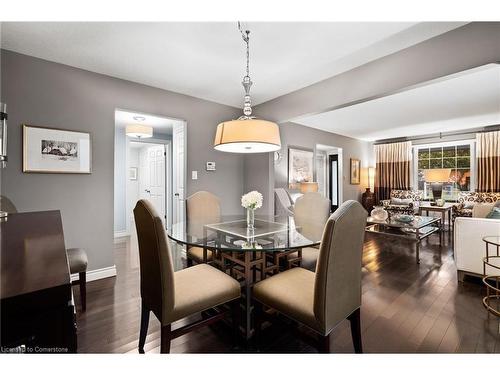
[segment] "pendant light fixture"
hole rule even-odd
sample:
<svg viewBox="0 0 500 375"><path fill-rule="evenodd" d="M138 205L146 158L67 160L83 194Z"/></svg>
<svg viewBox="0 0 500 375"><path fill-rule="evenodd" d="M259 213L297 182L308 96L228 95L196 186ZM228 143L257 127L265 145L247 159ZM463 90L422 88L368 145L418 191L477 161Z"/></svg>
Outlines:
<svg viewBox="0 0 500 375"><path fill-rule="evenodd" d="M126 130L126 135L133 138L151 138L153 135L153 128L150 126L135 124L131 125L127 125Z"/></svg>
<svg viewBox="0 0 500 375"><path fill-rule="evenodd" d="M249 30L242 30L240 23L238 21L238 28L246 45L246 75L243 79L242 84L245 90L243 114L236 120L232 120L220 123L217 128L214 144L214 148L219 151L237 153L258 153L273 152L279 150L281 147L279 128L277 124L273 122L259 119L252 115L250 92L252 82L249 73Z"/></svg>

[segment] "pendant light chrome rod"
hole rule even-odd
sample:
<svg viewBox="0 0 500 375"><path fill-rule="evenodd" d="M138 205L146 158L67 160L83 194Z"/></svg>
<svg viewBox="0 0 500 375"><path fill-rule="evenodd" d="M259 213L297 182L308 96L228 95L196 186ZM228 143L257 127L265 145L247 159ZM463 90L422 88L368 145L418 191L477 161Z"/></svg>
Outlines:
<svg viewBox="0 0 500 375"><path fill-rule="evenodd" d="M241 119L247 119L254 118L250 115L252 114L251 101L250 90L253 83L250 77L250 71L249 66L250 54L249 50L250 30L243 30L239 21L238 23L238 27L241 34L242 38L246 45L246 74L243 78L242 84L244 88L245 92L244 101L244 106L243 111L244 115L239 118Z"/></svg>

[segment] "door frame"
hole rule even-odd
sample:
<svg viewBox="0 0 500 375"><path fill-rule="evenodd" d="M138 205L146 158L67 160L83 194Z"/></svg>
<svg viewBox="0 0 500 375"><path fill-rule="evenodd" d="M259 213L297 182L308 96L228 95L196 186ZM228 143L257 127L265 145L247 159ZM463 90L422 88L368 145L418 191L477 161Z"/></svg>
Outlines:
<svg viewBox="0 0 500 375"><path fill-rule="evenodd" d="M327 154L328 164L328 193L330 201L330 209L332 213L339 207L340 201L340 186L341 182L340 181L339 154ZM332 162L336 160L337 166L336 170L337 178L337 184L336 188L337 198L337 204L335 205L333 204L332 197L333 190L332 187Z"/></svg>
<svg viewBox="0 0 500 375"><path fill-rule="evenodd" d="M159 138L133 139L126 137L127 142L125 156L126 160L125 161L127 168L129 164L129 146L128 142L132 141L139 142L159 144L169 144L168 151L170 158L170 163L166 163L168 182L166 185L167 192L166 207L167 216L166 225L173 223L172 222L173 208L172 210L173 202L173 146L172 141ZM176 122L182 123L184 128L184 144L185 148L184 167L184 187L187 192L187 189L187 124L186 120L165 114L132 109L123 107L115 107L114 112L114 121L113 126L114 132L113 153L115 158L116 138L116 120L115 116L117 111L121 111L128 112L140 115L157 117ZM114 232L114 237L117 237L125 235L130 235L130 220L129 217L126 221L126 230L125 234ZM117 181L113 181L113 203L114 201L114 187ZM113 206L113 213L117 209ZM184 217L186 215L184 211Z"/></svg>
<svg viewBox="0 0 500 375"><path fill-rule="evenodd" d="M184 151L183 170L184 172L182 178L183 178L184 194L183 200L186 201L188 188L187 187L187 173L188 175L187 166L188 153L187 150L187 120L175 119L181 124L179 124L183 129L183 139ZM174 161L175 161L174 155L175 147L174 141L175 125L172 134L172 192L171 198L172 204L172 208L170 213L171 217L171 223L173 223L174 207L174 195L175 169ZM181 221L185 221L186 215L185 202L184 205L184 209L181 213Z"/></svg>
<svg viewBox="0 0 500 375"><path fill-rule="evenodd" d="M331 196L330 189L331 191L330 162L330 155L337 155L338 157L338 207L343 203L344 181L343 155L344 149L341 147L336 146L323 143L319 143L315 145L315 156L319 150L326 152L325 166L326 174L326 180L327 184L325 194L329 200ZM330 202L330 208L332 208L332 204Z"/></svg>

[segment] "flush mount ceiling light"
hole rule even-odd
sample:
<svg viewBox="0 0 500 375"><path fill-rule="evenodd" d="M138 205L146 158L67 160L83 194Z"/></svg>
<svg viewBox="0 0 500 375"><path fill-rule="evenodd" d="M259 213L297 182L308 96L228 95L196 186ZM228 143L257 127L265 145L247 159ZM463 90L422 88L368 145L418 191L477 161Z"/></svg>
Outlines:
<svg viewBox="0 0 500 375"><path fill-rule="evenodd" d="M146 120L147 119L143 116L133 116L133 118L135 121L142 122Z"/></svg>
<svg viewBox="0 0 500 375"><path fill-rule="evenodd" d="M135 124L133 125L128 125L126 128L126 135L130 137L137 138L151 138L153 135L153 128L149 126Z"/></svg>
<svg viewBox="0 0 500 375"><path fill-rule="evenodd" d="M250 92L252 82L249 75L249 30L243 31L238 21L238 27L243 39L246 44L246 75L243 79L242 84L245 90L243 115L236 120L232 120L220 123L217 128L214 144L214 148L219 151L237 153L258 153L273 152L279 150L281 147L279 128L276 123L269 121L257 119L252 115Z"/></svg>

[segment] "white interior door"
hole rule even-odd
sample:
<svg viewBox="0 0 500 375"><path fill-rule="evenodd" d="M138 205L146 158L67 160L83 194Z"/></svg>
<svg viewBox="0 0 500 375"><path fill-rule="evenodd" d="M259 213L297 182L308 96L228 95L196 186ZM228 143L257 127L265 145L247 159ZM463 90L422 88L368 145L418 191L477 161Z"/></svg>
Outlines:
<svg viewBox="0 0 500 375"><path fill-rule="evenodd" d="M185 145L185 123L175 124L173 131L172 141L173 153L172 157L173 161L173 184L172 188L173 196L173 207L172 224L184 221L185 217L185 172L186 168Z"/></svg>
<svg viewBox="0 0 500 375"><path fill-rule="evenodd" d="M165 160L166 156L164 145L160 145L154 146L145 147L141 154L140 187L140 197L149 200L155 208L161 218L165 220L165 186L166 181L165 170Z"/></svg>

